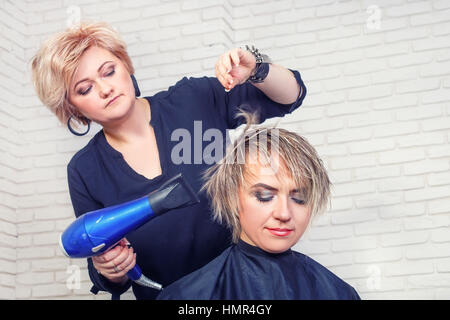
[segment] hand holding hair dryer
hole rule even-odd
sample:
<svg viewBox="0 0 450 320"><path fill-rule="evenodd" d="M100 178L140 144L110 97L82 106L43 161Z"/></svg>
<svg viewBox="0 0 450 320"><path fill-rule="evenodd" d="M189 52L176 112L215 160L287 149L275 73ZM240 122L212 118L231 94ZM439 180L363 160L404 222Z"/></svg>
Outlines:
<svg viewBox="0 0 450 320"><path fill-rule="evenodd" d="M182 175L179 174L163 184L160 188L145 196L138 199L121 204L93 211L83 214L67 227L60 237L60 246L64 254L71 258L85 258L101 254L113 247L130 232L135 230L152 219L170 210L187 206L199 203L199 199L191 187L184 179ZM137 264L127 274L130 279L141 285L161 290L163 286L151 280L143 275L141 270Z"/></svg>

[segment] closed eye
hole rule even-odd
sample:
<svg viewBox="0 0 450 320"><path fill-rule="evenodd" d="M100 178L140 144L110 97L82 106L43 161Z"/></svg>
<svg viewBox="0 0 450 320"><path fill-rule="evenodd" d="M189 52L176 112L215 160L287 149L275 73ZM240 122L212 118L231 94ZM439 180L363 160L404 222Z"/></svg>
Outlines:
<svg viewBox="0 0 450 320"><path fill-rule="evenodd" d="M106 74L104 75L107 77L111 76L115 73L115 69L114 68Z"/></svg>
<svg viewBox="0 0 450 320"><path fill-rule="evenodd" d="M294 202L298 204L303 205L305 204L305 201L302 199L297 198L293 197L290 198L294 201Z"/></svg>
<svg viewBox="0 0 450 320"><path fill-rule="evenodd" d="M115 65L112 65L104 75L104 77L109 77L115 74ZM92 86L87 87L89 88L84 88L77 91L78 94L82 95L86 95L91 91L92 87ZM112 61L108 61L104 63L103 63L98 70L99 73L103 67L109 62L111 62ZM86 78L77 82L77 84L73 87L75 87L80 83L89 79Z"/></svg>
<svg viewBox="0 0 450 320"><path fill-rule="evenodd" d="M83 89L78 91L78 94L83 95L87 95L90 91L92 87L92 86L87 87L89 88Z"/></svg>
<svg viewBox="0 0 450 320"><path fill-rule="evenodd" d="M295 192L291 192L290 197L294 202L298 204L303 205L306 203L304 193L300 192L297 190L293 191Z"/></svg>
<svg viewBox="0 0 450 320"><path fill-rule="evenodd" d="M272 192L265 191L261 192L262 191L256 191L254 194L254 195L258 201L263 202L270 202L272 199L273 201L274 196Z"/></svg>

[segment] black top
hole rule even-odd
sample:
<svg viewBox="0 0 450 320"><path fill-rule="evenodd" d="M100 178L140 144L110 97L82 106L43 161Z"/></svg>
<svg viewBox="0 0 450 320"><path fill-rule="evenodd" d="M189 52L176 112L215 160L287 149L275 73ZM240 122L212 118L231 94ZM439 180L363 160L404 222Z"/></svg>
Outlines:
<svg viewBox="0 0 450 320"><path fill-rule="evenodd" d="M239 239L237 244L227 249L218 257L200 269L186 276L167 287L163 289L157 299L192 300L310 300L331 300L344 299L349 300L360 299L358 294L352 287L314 260L303 254L290 250L277 254L268 253Z"/></svg>
<svg viewBox="0 0 450 320"><path fill-rule="evenodd" d="M67 167L69 190L76 217L84 213L136 199L149 193L158 188L163 182L181 172L196 192L202 187L201 173L211 165L222 157L226 142L226 130L238 127L243 119L234 118L239 108L258 111L261 123L268 118L281 116L294 110L300 106L306 94L306 89L297 71L292 71L302 89L297 101L291 105L284 105L273 102L258 89L250 84L244 84L236 87L227 93L216 78L184 78L167 90L145 98L150 102L151 116L150 124L154 129L163 174L150 180L134 171L125 161L122 154L109 145L102 130L97 133L86 146L74 155ZM204 193L201 193L199 204L169 212L151 221L126 236L137 254L137 263L147 277L165 286L204 265L216 257L231 244L231 233L224 227L211 221L209 205ZM89 257L88 262L89 273L94 285L92 292L103 290L111 292L115 299L128 289L131 283L121 286L112 283L102 276L98 274ZM158 293L156 290L142 287L133 283L133 290L137 299L154 299ZM224 146L222 151L214 147L219 144Z"/></svg>

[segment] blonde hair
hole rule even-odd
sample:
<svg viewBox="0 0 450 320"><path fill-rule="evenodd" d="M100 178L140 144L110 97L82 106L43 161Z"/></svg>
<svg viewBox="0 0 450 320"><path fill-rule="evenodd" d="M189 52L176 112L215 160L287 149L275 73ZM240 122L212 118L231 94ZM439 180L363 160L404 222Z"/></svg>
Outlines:
<svg viewBox="0 0 450 320"><path fill-rule="evenodd" d="M32 60L32 80L38 96L44 105L50 109L63 124L66 124L70 116L76 116L80 122L87 124L87 119L84 118L68 100L68 93L71 80L78 67L81 56L89 47L96 46L108 50L122 61L131 75L135 72L130 58L126 50L126 44L121 38L119 34L106 23L101 22L93 23L87 23L85 22L67 29L49 38L40 48Z"/></svg>
<svg viewBox="0 0 450 320"><path fill-rule="evenodd" d="M261 165L274 165L271 155L279 156L282 169L276 173L291 177L299 189L304 189L306 203L311 209L311 219L324 210L329 200L331 184L324 166L313 146L298 134L280 128L258 125L252 125L258 121L256 115L243 112L238 115L245 118L247 124L242 134L228 147L224 158L205 172L203 176L205 182L203 187L210 199L213 213L213 218L220 223L224 223L231 229L233 242L237 242L241 233L241 226L239 220L239 189L245 182L248 175L248 166L251 156L257 156Z"/></svg>

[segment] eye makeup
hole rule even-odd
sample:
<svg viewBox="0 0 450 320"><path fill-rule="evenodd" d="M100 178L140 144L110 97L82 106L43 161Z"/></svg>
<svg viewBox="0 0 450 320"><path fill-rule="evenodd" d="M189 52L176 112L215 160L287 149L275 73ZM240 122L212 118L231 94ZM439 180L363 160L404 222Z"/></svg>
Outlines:
<svg viewBox="0 0 450 320"><path fill-rule="evenodd" d="M268 185L260 183L252 186L251 189L251 195L255 197L259 202L270 202L277 195L278 189ZM290 192L289 197L296 203L302 205L306 204L305 192L302 190L295 189Z"/></svg>
<svg viewBox="0 0 450 320"><path fill-rule="evenodd" d="M273 192L265 190L261 190L263 191L257 191L253 192L253 194L256 198L258 201L263 202L267 202L271 201L274 197L274 196Z"/></svg>
<svg viewBox="0 0 450 320"><path fill-rule="evenodd" d="M112 61L106 61L98 68L97 73L101 73L103 69L107 66L107 70L103 75L103 77L109 77L115 74L115 70L116 66L114 62ZM82 95L87 95L90 91L92 87L93 86L89 86L87 87L83 87L75 91L79 94ZM74 87L75 88L81 83L89 80L88 78L84 78L76 83Z"/></svg>

